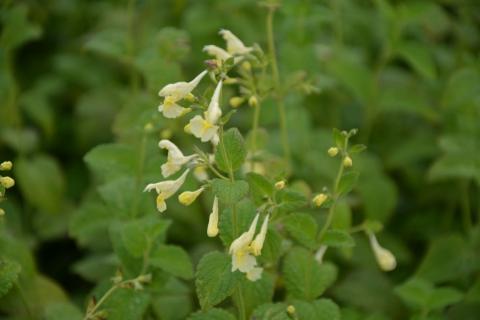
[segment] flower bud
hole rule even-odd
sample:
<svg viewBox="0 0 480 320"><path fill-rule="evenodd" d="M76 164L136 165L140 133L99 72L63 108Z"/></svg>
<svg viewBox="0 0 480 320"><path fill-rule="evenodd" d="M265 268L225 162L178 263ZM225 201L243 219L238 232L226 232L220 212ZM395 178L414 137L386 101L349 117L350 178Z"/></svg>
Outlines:
<svg viewBox="0 0 480 320"><path fill-rule="evenodd" d="M256 96L254 95L253 95L249 98L248 102L251 107L257 107L258 105L258 100Z"/></svg>
<svg viewBox="0 0 480 320"><path fill-rule="evenodd" d="M244 101L245 99L241 97L235 96L230 99L229 102L231 106L231 107L236 108L240 106Z"/></svg>
<svg viewBox="0 0 480 320"><path fill-rule="evenodd" d="M204 188L203 187L193 191L186 191L182 193L178 196L178 199L180 203L187 206L194 202L199 195L203 192Z"/></svg>
<svg viewBox="0 0 480 320"><path fill-rule="evenodd" d="M322 193L318 194L312 199L312 200L315 206L318 207L322 206L323 203L327 200L328 196L326 194Z"/></svg>
<svg viewBox="0 0 480 320"><path fill-rule="evenodd" d="M241 65L241 66L244 70L249 71L251 70L251 66L250 62L246 61L244 61Z"/></svg>
<svg viewBox="0 0 480 320"><path fill-rule="evenodd" d="M4 177L0 177L0 183L3 187L7 189L13 187L15 184L15 180L10 177L6 176Z"/></svg>
<svg viewBox="0 0 480 320"><path fill-rule="evenodd" d="M351 167L353 164L353 163L352 159L348 156L346 156L343 160L343 166L349 168L347 167Z"/></svg>
<svg viewBox="0 0 480 320"><path fill-rule="evenodd" d="M328 149L328 155L331 157L335 157L338 153L339 151L337 147L332 147Z"/></svg>
<svg viewBox="0 0 480 320"><path fill-rule="evenodd" d="M165 129L161 131L161 135L160 133L162 139L169 139L171 138L173 134L171 129Z"/></svg>
<svg viewBox="0 0 480 320"><path fill-rule="evenodd" d="M291 315L293 315L296 311L295 307L293 305L289 305L287 308L287 313Z"/></svg>
<svg viewBox="0 0 480 320"><path fill-rule="evenodd" d="M281 180L277 182L276 181L275 185L274 185L277 190L282 190L285 186L286 184L284 180Z"/></svg>
<svg viewBox="0 0 480 320"><path fill-rule="evenodd" d="M13 165L11 161L5 161L0 164L0 171L8 171L12 169Z"/></svg>
<svg viewBox="0 0 480 320"><path fill-rule="evenodd" d="M5 213L4 209L0 208L0 217L4 216L5 214Z"/></svg>
<svg viewBox="0 0 480 320"><path fill-rule="evenodd" d="M384 271L391 271L396 268L396 264L397 265L395 256L388 250L382 247L378 242L378 241L373 233L369 233L368 235L369 235L370 244L374 253L375 257L380 268Z"/></svg>

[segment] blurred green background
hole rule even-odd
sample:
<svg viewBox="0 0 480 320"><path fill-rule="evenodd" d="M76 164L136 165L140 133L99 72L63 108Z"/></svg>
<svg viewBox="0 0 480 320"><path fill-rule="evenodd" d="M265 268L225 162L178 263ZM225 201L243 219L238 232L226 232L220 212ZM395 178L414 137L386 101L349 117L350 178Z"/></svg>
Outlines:
<svg viewBox="0 0 480 320"><path fill-rule="evenodd" d="M359 128L358 142L368 145L368 152L354 160L362 175L353 195L343 205L342 210L351 211L354 223L365 217L383 222L382 242L396 254L400 267L388 276L377 271L366 241L361 239L349 259L338 258L341 271L337 284L327 292L342 307L345 319L405 319L419 301L410 301L402 284L414 274L432 285L453 287L462 292L462 298L433 319L477 319L480 312L480 113L480 2L475 0L400 1L374 0L283 0L274 21L281 77L286 84L313 83L318 90L308 95L293 93L287 96L287 117L293 157L292 180L306 181L313 190L319 190L333 178L335 163L324 154L331 143L331 128ZM49 305L57 301L68 301L83 309L87 294L99 283L114 274L115 258L105 232L112 217L97 203L108 188L101 189L102 176L113 176L118 166L129 166L131 154L142 140L144 124L153 121L156 134L146 139L148 172L143 178L159 179L161 158L155 143L166 128L175 134L183 129L182 121L166 122L157 112L158 90L167 83L188 79L201 72L206 55L200 51L205 44L222 45L218 30L228 28L248 44L257 43L266 50L265 9L253 0L192 1L180 0L83 1L79 0L1 1L0 7L0 161L13 160L16 185L2 205L6 212L0 223L0 258L14 259L22 266L21 281L37 283L38 293L25 293L34 310L54 314ZM185 246L195 260L215 245L204 238L208 202L185 209L173 204L168 216L174 220L167 241ZM133 147L118 164L110 164L112 173L86 163L83 158L94 146L115 141ZM262 104L261 126L270 134L266 148L279 154L278 121L274 100ZM0 299L0 318L25 319L21 298L14 292ZM133 200L126 193L139 193L144 185L138 182L103 201L116 199L116 207ZM250 128L251 110L244 105L231 122L245 132ZM225 108L229 97L236 93L226 90ZM195 309L194 298L186 298Z"/></svg>

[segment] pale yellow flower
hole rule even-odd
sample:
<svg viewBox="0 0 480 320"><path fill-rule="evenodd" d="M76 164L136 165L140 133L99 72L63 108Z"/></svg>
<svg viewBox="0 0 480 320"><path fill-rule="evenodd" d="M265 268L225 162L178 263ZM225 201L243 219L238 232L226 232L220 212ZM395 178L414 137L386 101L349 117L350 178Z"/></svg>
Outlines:
<svg viewBox="0 0 480 320"><path fill-rule="evenodd" d="M175 194L183 184L190 170L188 168L180 177L175 180L171 180L163 181L158 183L148 184L144 190L144 192L148 192L152 190L156 190L157 194L156 202L157 206L157 210L161 212L165 211L167 208L165 200L166 200Z"/></svg>
<svg viewBox="0 0 480 320"><path fill-rule="evenodd" d="M388 250L384 248L379 244L377 239L373 233L369 232L368 234L371 246L378 264L383 271L391 271L395 269L397 264L395 256Z"/></svg>
<svg viewBox="0 0 480 320"><path fill-rule="evenodd" d="M353 161L352 161L351 157L347 156L343 159L343 165L346 167L351 167L353 165Z"/></svg>
<svg viewBox="0 0 480 320"><path fill-rule="evenodd" d="M179 202L182 204L187 206L193 203L204 190L204 188L202 187L194 191L186 191L181 193L178 197Z"/></svg>
<svg viewBox="0 0 480 320"><path fill-rule="evenodd" d="M213 237L217 236L219 232L218 224L219 218L218 199L215 195L213 203L212 210L212 211L209 217L209 220L207 230L207 234L209 237Z"/></svg>
<svg viewBox="0 0 480 320"><path fill-rule="evenodd" d="M183 165L196 158L197 156L196 154L188 156L184 156L180 149L173 143L170 140L164 139L159 142L159 147L163 149L167 149L168 151L167 162L161 166L162 174L165 178L175 173L180 170Z"/></svg>
<svg viewBox="0 0 480 320"><path fill-rule="evenodd" d="M2 176L4 177L0 177L0 183L4 188L8 189L14 186L15 184L15 180L12 178L8 176Z"/></svg>
<svg viewBox="0 0 480 320"><path fill-rule="evenodd" d="M327 200L328 196L326 194L322 193L318 194L312 199L312 200L315 206L319 207Z"/></svg>
<svg viewBox="0 0 480 320"><path fill-rule="evenodd" d="M254 267L246 273L246 275L247 279L253 282L254 282L260 279L263 272L263 268L259 267Z"/></svg>
<svg viewBox="0 0 480 320"><path fill-rule="evenodd" d="M219 127L216 124L222 114L221 109L219 105L219 100L222 87L222 81L219 81L207 110L204 114L204 117L198 115L191 119L189 123L189 128L191 132L195 137L200 138L202 142L210 141L214 138L217 133Z"/></svg>
<svg viewBox="0 0 480 320"><path fill-rule="evenodd" d="M257 214L251 224L249 229L232 242L229 249L229 252L232 256L232 272L238 270L241 272L246 273L256 267L257 263L256 258L251 253L250 245L253 239L258 221L259 215Z"/></svg>
<svg viewBox="0 0 480 320"><path fill-rule="evenodd" d="M332 147L327 150L329 151L327 151L329 156L331 157L335 157L338 153L339 151L337 147Z"/></svg>
<svg viewBox="0 0 480 320"><path fill-rule="evenodd" d="M269 215L267 215L264 220L262 224L260 232L257 235L253 241L250 246L252 252L255 256L259 256L261 253L266 236L266 235L268 228Z"/></svg>
<svg viewBox="0 0 480 320"><path fill-rule="evenodd" d="M225 29L221 29L219 33L220 33L226 42L227 46L227 51L229 54L236 55L243 55L248 53L252 51L254 49L250 47L246 47L240 39L234 35L231 31Z"/></svg>
<svg viewBox="0 0 480 320"><path fill-rule="evenodd" d="M13 165L11 161L5 161L0 164L0 171L8 171L12 169Z"/></svg>

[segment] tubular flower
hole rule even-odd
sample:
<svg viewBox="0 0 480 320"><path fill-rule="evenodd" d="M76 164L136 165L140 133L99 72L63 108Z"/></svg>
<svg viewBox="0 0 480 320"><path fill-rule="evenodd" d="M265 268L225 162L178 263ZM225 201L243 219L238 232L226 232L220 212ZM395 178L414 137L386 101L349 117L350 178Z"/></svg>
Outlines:
<svg viewBox="0 0 480 320"><path fill-rule="evenodd" d="M218 213L218 199L215 195L213 203L212 211L209 217L209 220L207 229L207 233L208 237L213 237L217 236L219 232L218 225L219 216Z"/></svg>
<svg viewBox="0 0 480 320"><path fill-rule="evenodd" d="M192 91L198 84L201 80L208 72L205 70L195 77L192 81L188 82L179 82L167 85L160 90L159 95L164 98L163 104L161 104L158 109L167 118L175 118L180 116L190 111L190 108L184 108L176 103L185 98L190 97Z"/></svg>
<svg viewBox="0 0 480 320"><path fill-rule="evenodd" d="M236 239L232 243L229 248L229 252L232 256L232 267L231 271L233 272L237 270L241 272L246 273L250 271L256 267L257 263L256 259L251 253L250 245L253 239L258 221L259 215L257 214L251 224L248 230L242 234Z"/></svg>
<svg viewBox="0 0 480 320"><path fill-rule="evenodd" d="M222 62L232 57L233 56L223 49L217 46L213 45L206 45L205 47L204 45L203 51L205 52L209 55L214 56L218 61Z"/></svg>
<svg viewBox="0 0 480 320"><path fill-rule="evenodd" d="M194 202L200 194L204 191L204 187L202 187L194 191L186 191L182 193L178 196L178 199L180 203L187 206Z"/></svg>
<svg viewBox="0 0 480 320"><path fill-rule="evenodd" d="M189 128L191 132L195 137L200 138L202 142L206 142L213 139L217 133L219 127L216 124L222 113L219 103L220 94L222 87L222 81L219 81L207 110L204 114L204 118L198 115L191 119L189 123Z"/></svg>
<svg viewBox="0 0 480 320"><path fill-rule="evenodd" d="M167 208L165 200L166 200L176 193L183 184L190 170L188 168L180 177L175 180L162 181L158 183L148 184L144 190L144 192L148 192L155 189L158 195L156 199L157 210L161 212L165 211Z"/></svg>
<svg viewBox="0 0 480 320"><path fill-rule="evenodd" d="M227 52L232 55L243 55L248 53L252 51L254 49L250 47L246 47L241 40L236 37L231 31L225 29L221 29L219 33L224 39L226 41L227 47Z"/></svg>
<svg viewBox="0 0 480 320"><path fill-rule="evenodd" d="M265 239L268 228L269 215L267 215L262 224L260 232L257 235L251 244L251 249L252 253L256 256L259 256L261 253Z"/></svg>
<svg viewBox="0 0 480 320"><path fill-rule="evenodd" d="M168 151L167 162L161 166L162 174L165 178L175 173L180 170L182 166L197 157L197 155L184 156L180 149L173 143L170 140L164 139L159 142L159 147L163 149L167 149Z"/></svg>
<svg viewBox="0 0 480 320"><path fill-rule="evenodd" d="M388 250L382 247L378 242L374 234L370 232L368 234L371 246L378 264L383 271L391 271L396 268L396 259L394 255Z"/></svg>

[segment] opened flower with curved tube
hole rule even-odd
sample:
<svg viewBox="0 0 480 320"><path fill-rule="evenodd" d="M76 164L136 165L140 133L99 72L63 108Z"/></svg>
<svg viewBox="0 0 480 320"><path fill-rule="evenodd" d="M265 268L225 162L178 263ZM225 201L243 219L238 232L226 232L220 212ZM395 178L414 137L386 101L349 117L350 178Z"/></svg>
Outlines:
<svg viewBox="0 0 480 320"><path fill-rule="evenodd" d="M251 47L246 47L243 42L230 31L225 29L221 29L219 33L224 39L226 41L227 47L227 52L232 55L243 55L248 53L252 51L254 49Z"/></svg>
<svg viewBox="0 0 480 320"><path fill-rule="evenodd" d="M219 231L218 225L219 215L218 203L218 199L215 195L214 199L211 213L209 216L209 220L207 229L207 233L208 237L214 237L218 235Z"/></svg>
<svg viewBox="0 0 480 320"><path fill-rule="evenodd" d="M219 105L219 100L222 87L222 79L218 83L213 95L210 103L207 109L204 113L204 117L198 115L191 119L189 123L189 129L194 136L201 139L202 142L207 142L213 140L216 135L219 128L216 124L222 114L221 109Z"/></svg>
<svg viewBox="0 0 480 320"><path fill-rule="evenodd" d="M182 204L187 206L193 203L204 190L204 187L202 187L194 191L186 191L180 194L178 198L179 202Z"/></svg>
<svg viewBox="0 0 480 320"><path fill-rule="evenodd" d="M175 180L162 181L157 183L149 184L145 187L144 192L148 192L152 190L156 190L157 194L158 194L156 199L157 211L161 212L165 211L167 208L165 200L166 200L175 194L183 184L190 170L191 169L187 169L180 177Z"/></svg>
<svg viewBox="0 0 480 320"><path fill-rule="evenodd" d="M166 85L159 92L159 96L164 97L164 101L158 108L159 112L162 112L166 118L176 118L190 111L190 109L181 106L176 103L181 100L190 96L194 88L198 85L201 80L207 73L206 69L198 75L192 80L189 82L184 82L184 81Z"/></svg>
<svg viewBox="0 0 480 320"><path fill-rule="evenodd" d="M257 235L251 244L251 249L252 253L256 256L259 256L261 253L266 236L266 235L268 228L269 215L267 215L262 224L260 232Z"/></svg>
<svg viewBox="0 0 480 320"><path fill-rule="evenodd" d="M233 272L237 270L241 272L245 273L256 267L257 262L255 256L252 255L251 249L250 245L254 237L257 224L259 218L259 214L257 214L251 224L248 230L242 234L230 244L229 252L232 256L232 267L231 271Z"/></svg>
<svg viewBox="0 0 480 320"><path fill-rule="evenodd" d="M188 156L184 156L180 149L173 143L170 140L164 139L159 142L159 147L163 149L167 149L168 151L167 162L161 166L162 174L165 178L175 173L180 170L183 165L196 158L197 156L196 154Z"/></svg>

